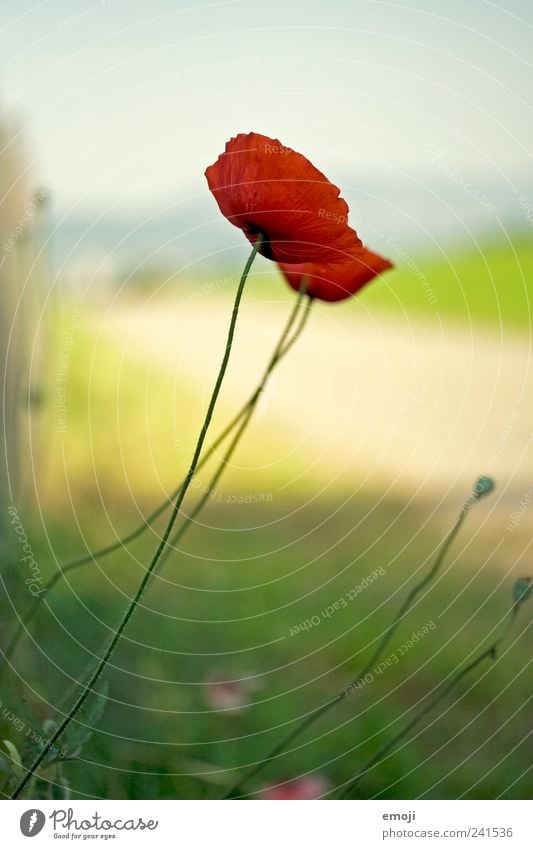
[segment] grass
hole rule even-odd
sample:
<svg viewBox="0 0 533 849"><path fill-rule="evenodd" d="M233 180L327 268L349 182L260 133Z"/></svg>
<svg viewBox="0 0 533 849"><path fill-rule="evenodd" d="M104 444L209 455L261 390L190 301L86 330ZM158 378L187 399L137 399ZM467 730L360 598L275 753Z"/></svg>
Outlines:
<svg viewBox="0 0 533 849"><path fill-rule="evenodd" d="M283 518L291 505L276 505L276 511L253 508L247 522L277 521L276 530L231 533L243 524L242 511L211 508L208 521L224 531L194 531L180 556L176 554L149 591L105 677L110 685L110 703L80 761L69 766L68 774L76 795L117 796L217 796L217 785L182 776L206 763L229 771L260 756L301 716L342 687L355 673L393 613L417 569L427 561L437 541L420 505L413 506L398 520L402 505L386 502L376 511L373 501L356 499L327 521L336 504L323 503L296 521ZM323 771L334 784L347 778L419 698L484 644L488 629L502 617L509 603L510 581L501 585L500 562L484 549L480 554L489 562L478 575L479 545L468 545L458 562L455 558L481 519L473 514L451 561L453 565L416 608L389 648L393 655L414 632L432 620L438 626L392 668L318 724L297 749L271 766L264 779L276 780L310 770ZM532 789L526 773L529 758L523 741L529 730L528 690L529 639L524 632L511 652L459 690L429 720L436 723L363 782L363 794L408 799L427 791L430 798L491 797L509 789L508 796L526 798ZM102 646L138 580L156 539L152 533L143 543L73 577L51 600L51 609L39 611L34 644L26 643L17 658L17 669L27 683L5 680L4 705L28 696L38 717L55 716L56 694L65 692ZM236 714L211 712L202 684L212 673L239 678L257 675L259 684L251 707ZM326 619L321 613L380 565L386 573L345 608ZM47 527L54 552L80 550L77 536L53 520ZM293 626L320 615L320 624L291 636ZM51 553L44 547L36 549L40 563L51 566ZM31 540L43 540L42 530L34 528ZM12 727L2 731L17 741ZM304 541L294 544L297 531ZM360 523L354 532L354 514Z"/></svg>
<svg viewBox="0 0 533 849"><path fill-rule="evenodd" d="M199 798L220 796L226 778L262 755L301 716L331 696L356 673L419 571L426 568L459 505L450 502L435 516L433 503L422 499L377 498L374 492L325 487L320 498L305 504L298 488L259 504L214 499L149 590L107 672L109 703L80 759L66 767L75 797L142 798ZM45 574L89 545L102 544L129 529L177 482L202 414L193 385L175 386L171 376L132 356L124 360L118 343L106 337L95 346L94 321L86 314L77 328L68 366L66 432L57 434L52 381L46 460L35 468L42 521L36 508L19 506L36 558ZM348 699L270 767L262 780L273 781L315 770L327 775L333 785L348 779L384 739L399 727L414 703L483 645L509 606L512 582L502 550L494 550L483 504L475 507L442 575L416 607L389 648L395 654L412 633L432 620L437 627L356 698ZM533 788L525 739L530 731L528 611L524 611L511 649L433 713L417 737L368 776L360 795L390 798L495 798L528 798ZM94 659L116 624L156 544L157 533L152 531L130 548L74 573L39 612L32 639L21 644L13 670L4 673L0 699L17 714L24 698L38 722L57 715L58 700ZM205 696L204 681L213 674L231 678L257 677L251 706L236 713L213 713ZM368 289L367 300L384 309L397 309L400 291L403 307L424 310L423 299L415 285L393 283ZM430 277L441 308L464 320L459 284L450 290L451 273L437 264ZM19 607L27 602L15 540L5 538L3 574L12 598ZM320 613L380 566L386 573L330 618ZM522 312L501 294L498 315L525 327ZM275 492L276 480L267 469L253 480L254 491ZM221 492L245 493L249 484L234 470ZM494 309L481 298L471 313L494 322ZM0 714L1 735L17 744L17 729ZM14 617L9 603L2 597L0 621L3 633ZM66 312L56 332L56 350L60 350L70 319ZM318 615L320 623L291 637L291 628ZM456 270L476 267L472 256L453 263ZM493 273L501 261L489 251ZM222 771L199 779L193 772ZM524 264L533 257L524 247Z"/></svg>
<svg viewBox="0 0 533 849"><path fill-rule="evenodd" d="M430 314L434 311L444 318L451 318L464 324L481 323L493 326L515 326L530 331L533 300L533 245L530 239L520 238L513 242L481 246L479 250L467 250L438 258L432 256L416 261L415 266L409 267L410 259L404 259L395 271L384 276L379 286L370 286L365 294L365 302L369 309L401 310L409 313Z"/></svg>
<svg viewBox="0 0 533 849"><path fill-rule="evenodd" d="M419 256L414 252L383 250L397 266L392 272L388 272L376 283L365 288L348 308L381 311L391 314L414 315L426 321L445 320L468 326L472 324L494 327L503 326L530 331L533 302L533 245L531 239L518 235L513 239L452 252ZM211 297L224 297L232 278L231 271L225 270L216 275L206 284L200 280L180 280L177 285L180 291L198 292L204 284ZM264 261L262 267L265 272L263 282L255 281L254 288L258 296L288 297L287 286L268 261ZM273 286L272 276L280 278Z"/></svg>

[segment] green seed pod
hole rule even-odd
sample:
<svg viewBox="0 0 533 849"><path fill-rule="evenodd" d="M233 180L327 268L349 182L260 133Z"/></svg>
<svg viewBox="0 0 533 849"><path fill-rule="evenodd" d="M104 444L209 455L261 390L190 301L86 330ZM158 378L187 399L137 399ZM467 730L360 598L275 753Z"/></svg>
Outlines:
<svg viewBox="0 0 533 849"><path fill-rule="evenodd" d="M474 489L474 497L477 499L481 498L493 491L495 484L494 480L488 476L481 476L476 482Z"/></svg>
<svg viewBox="0 0 533 849"><path fill-rule="evenodd" d="M513 589L513 600L516 605L524 604L533 593L533 583L532 579L528 577L529 578L520 578L516 580Z"/></svg>

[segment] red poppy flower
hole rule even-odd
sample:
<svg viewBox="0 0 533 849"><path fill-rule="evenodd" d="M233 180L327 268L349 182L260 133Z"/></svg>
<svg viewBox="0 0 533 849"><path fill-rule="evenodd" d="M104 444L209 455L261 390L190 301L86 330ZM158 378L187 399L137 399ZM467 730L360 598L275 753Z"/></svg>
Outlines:
<svg viewBox="0 0 533 849"><path fill-rule="evenodd" d="M327 263L309 262L298 264L279 263L280 268L290 286L296 290L300 289L303 279L307 279L307 287L306 292L310 297L328 301L336 301L344 299L353 295L367 283L383 272L394 267L391 262L370 250L364 248L354 257L341 258Z"/></svg>
<svg viewBox="0 0 533 849"><path fill-rule="evenodd" d="M356 232L348 226L348 205L339 195L341 191L334 185L302 155L283 145L277 140L257 133L238 134L226 144L225 152L205 172L209 187L225 217L242 231L253 245L259 234L264 235L260 253L275 261L296 263L308 261L328 262L338 249L355 255L362 246Z"/></svg>
<svg viewBox="0 0 533 849"><path fill-rule="evenodd" d="M265 788L259 795L262 800L310 800L317 799L324 794L330 789L330 783L326 777L316 774L290 780L276 786Z"/></svg>

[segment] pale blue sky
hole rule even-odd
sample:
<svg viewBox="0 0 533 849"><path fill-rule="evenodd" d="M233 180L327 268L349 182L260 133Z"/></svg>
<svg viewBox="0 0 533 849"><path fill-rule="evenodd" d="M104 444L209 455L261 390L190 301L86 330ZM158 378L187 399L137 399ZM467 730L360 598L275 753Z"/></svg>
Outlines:
<svg viewBox="0 0 533 849"><path fill-rule="evenodd" d="M222 149L226 139L238 131L254 130L279 137L282 142L310 155L328 176L342 184L346 196L360 184L386 201L388 177L427 182L452 170L481 190L495 181L516 195L531 169L533 3L515 0L501 4L475 0L418 0L408 3L361 0L294 1L220 0L205 5L191 0L139 2L123 0L4 0L1 32L2 86L5 104L22 118L42 180L52 187L58 208L93 210L113 206L114 210L141 214L206 193L203 171ZM439 170L428 155L428 145L443 150Z"/></svg>

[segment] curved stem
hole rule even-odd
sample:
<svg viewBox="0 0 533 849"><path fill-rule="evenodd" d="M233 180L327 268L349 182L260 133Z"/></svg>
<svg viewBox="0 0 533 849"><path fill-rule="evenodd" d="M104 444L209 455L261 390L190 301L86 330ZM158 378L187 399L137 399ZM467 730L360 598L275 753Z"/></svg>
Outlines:
<svg viewBox="0 0 533 849"><path fill-rule="evenodd" d="M169 542L158 563L158 570L172 553L174 547L182 538L188 528L199 514L209 499L210 495L223 473L237 447L267 382L268 377L281 358L287 354L302 333L308 318L312 301L308 302L298 326L291 338L286 341L299 312L303 296L302 291L298 297L292 311L258 387L251 398L248 412L233 438L200 500Z"/></svg>
<svg viewBox="0 0 533 849"><path fill-rule="evenodd" d="M421 722L423 718L435 708L439 702L443 700L460 681L481 664L487 658L495 659L500 645L507 635L518 611L518 607L514 605L511 610L502 634L486 649L476 658L456 673L448 682L438 687L434 697L395 735L386 743L365 763L361 769L338 796L339 799L345 799L358 785L367 772L380 761L406 736Z"/></svg>
<svg viewBox="0 0 533 849"><path fill-rule="evenodd" d="M152 511L137 528L115 542L70 561L57 569L40 595L34 598L22 615L14 629L3 652L4 658L9 659L14 652L27 627L44 599L62 578L72 571L91 562L102 558L124 547L138 538L148 530L153 522L170 506L179 493L184 481L182 481L164 502ZM264 384L272 371L292 346L292 340L286 347L280 346L281 341L286 338L295 321L305 292L301 290L286 328L271 360L258 386L240 410L231 420L205 452L198 462L197 471L203 468L218 448L249 411L254 408L264 388Z"/></svg>
<svg viewBox="0 0 533 849"><path fill-rule="evenodd" d="M436 576L450 547L455 539L465 519L471 505L477 498L469 497L465 502L454 525L449 533L445 538L433 565L426 575L411 589L378 644L371 656L357 675L351 682L331 699L310 713L268 753L266 757L244 774L240 780L223 798L228 799L235 798L240 794L242 787L266 768L272 760L281 754L292 742L336 705L341 702L357 688L358 684L373 667L389 643L407 613L420 593Z"/></svg>
<svg viewBox="0 0 533 849"><path fill-rule="evenodd" d="M38 598L34 598L19 620L13 632L3 653L5 659L10 659L33 617L45 598L62 578L72 571L89 563L103 558L124 547L141 536L150 528L153 521L163 514L177 496L184 483L183 479L163 503L159 505L137 528L115 542L73 560L56 570ZM201 469L216 450L247 412L251 398L228 424L207 450L197 465L197 472Z"/></svg>
<svg viewBox="0 0 533 849"><path fill-rule="evenodd" d="M160 564L170 555L173 547L179 542L190 525L199 514L205 505L229 463L252 416L256 405L267 381L269 375L281 357L287 353L300 336L307 322L312 301L309 300L303 313L300 323L294 334L283 348L281 344L286 337L296 315L296 311L299 307L299 300L297 303L290 320L266 370L261 383L256 391L255 396L244 418L233 437L221 461L198 503L177 531L161 559Z"/></svg>
<svg viewBox="0 0 533 849"><path fill-rule="evenodd" d="M12 796L13 799L18 798L52 747L61 736L87 699L105 668L118 642L138 604L166 546L181 506L197 467L201 452L217 401L230 357L239 308L245 284L252 264L261 245L262 237L258 236L246 264L238 286L229 327L224 353L215 384L189 469L174 503L171 515L157 548L133 598L130 603L105 652L72 708L35 759L17 786Z"/></svg>

